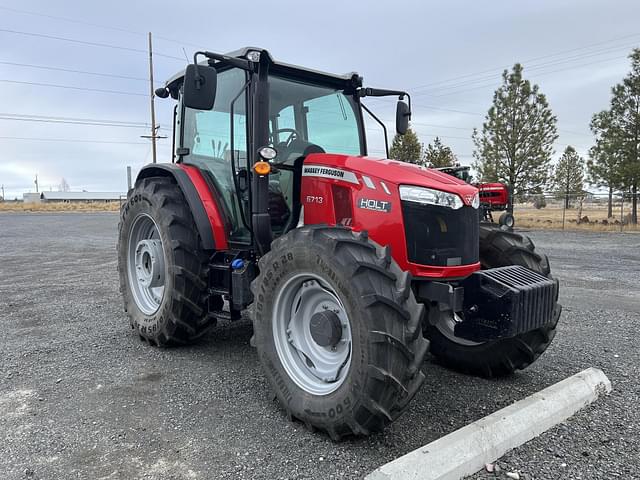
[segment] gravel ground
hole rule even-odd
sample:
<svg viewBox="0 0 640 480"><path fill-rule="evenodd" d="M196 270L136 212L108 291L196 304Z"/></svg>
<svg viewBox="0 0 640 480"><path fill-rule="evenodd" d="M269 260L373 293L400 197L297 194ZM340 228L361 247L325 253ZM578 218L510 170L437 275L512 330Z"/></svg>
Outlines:
<svg viewBox="0 0 640 480"><path fill-rule="evenodd" d="M640 356L635 339L640 321L640 297L637 280L640 269L640 235L545 232L529 232L539 248L549 254L555 274L561 279L561 297L565 308L557 338L547 353L529 369L504 380L483 380L456 374L429 362L424 365L427 381L407 413L382 434L336 443L287 420L271 398L254 351L249 345L251 326L245 321L220 326L196 346L163 351L145 346L130 331L119 296L115 254L117 216L113 214L0 214L0 478L5 479L174 479L243 478L251 479L358 478L391 460L589 366L601 367L613 381L614 393L562 424L499 460L503 478L506 471L538 479L569 479L640 478L640 390L637 379ZM473 478L493 478L494 474L478 473Z"/></svg>

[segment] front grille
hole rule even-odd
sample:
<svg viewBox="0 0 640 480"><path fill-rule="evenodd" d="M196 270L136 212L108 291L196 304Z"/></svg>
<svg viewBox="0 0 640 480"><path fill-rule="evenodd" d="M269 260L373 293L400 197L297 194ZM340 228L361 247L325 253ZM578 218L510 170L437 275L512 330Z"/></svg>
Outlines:
<svg viewBox="0 0 640 480"><path fill-rule="evenodd" d="M456 210L446 207L419 204L403 201L402 210L407 246L408 260L413 263L434 266L451 266L472 264L478 262L479 254L479 211L469 206L465 206Z"/></svg>

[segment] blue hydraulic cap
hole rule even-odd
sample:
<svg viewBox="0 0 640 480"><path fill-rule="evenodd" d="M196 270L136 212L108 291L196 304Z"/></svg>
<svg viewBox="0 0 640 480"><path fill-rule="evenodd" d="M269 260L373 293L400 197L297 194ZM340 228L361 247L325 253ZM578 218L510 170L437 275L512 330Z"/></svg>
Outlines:
<svg viewBox="0 0 640 480"><path fill-rule="evenodd" d="M233 270L242 269L240 268L244 267L244 260L240 259L236 259L232 261L231 266Z"/></svg>

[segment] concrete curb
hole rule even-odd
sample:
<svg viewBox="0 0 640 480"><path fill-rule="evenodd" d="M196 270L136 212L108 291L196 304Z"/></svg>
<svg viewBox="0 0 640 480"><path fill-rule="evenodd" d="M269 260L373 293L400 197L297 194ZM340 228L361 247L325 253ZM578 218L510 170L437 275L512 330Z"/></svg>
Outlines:
<svg viewBox="0 0 640 480"><path fill-rule="evenodd" d="M366 476L366 480L398 480L402 479L439 480L457 480L481 470L485 464L493 462L510 450L536 437L545 431L568 418L603 394L611 392L611 382L601 370L594 368L589 368L443 437L382 466Z"/></svg>

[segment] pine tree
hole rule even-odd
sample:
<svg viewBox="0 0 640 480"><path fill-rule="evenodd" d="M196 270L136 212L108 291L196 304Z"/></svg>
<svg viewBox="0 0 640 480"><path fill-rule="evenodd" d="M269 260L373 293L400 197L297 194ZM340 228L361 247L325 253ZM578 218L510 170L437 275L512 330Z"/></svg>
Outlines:
<svg viewBox="0 0 640 480"><path fill-rule="evenodd" d="M421 164L422 160L422 146L415 132L410 127L404 135L395 134L390 150L390 158L401 161L417 164Z"/></svg>
<svg viewBox="0 0 640 480"><path fill-rule="evenodd" d="M565 150L554 169L553 184L557 194L564 198L565 208L569 208L570 204L570 196L573 195L583 193L584 181L584 175L585 165L584 160L576 151L573 146L568 145Z"/></svg>
<svg viewBox="0 0 640 480"><path fill-rule="evenodd" d="M453 166L457 163L457 158L450 148L442 143L439 137L436 136L434 140L433 145L429 142L424 152L422 163L426 166L432 168L437 168Z"/></svg>
<svg viewBox="0 0 640 480"><path fill-rule="evenodd" d="M557 137L556 120L544 96L537 85L532 85L522 76L523 68L520 64L515 64L511 73L505 70L502 75L503 83L494 93L493 103L485 117L481 133L474 129L473 140L476 148L474 152L474 167L479 173L482 181L498 181L506 183L512 187L516 195L531 191L539 191L548 180L553 144Z"/></svg>
<svg viewBox="0 0 640 480"><path fill-rule="evenodd" d="M596 144L589 151L589 159L587 163L588 177L589 183L608 189L608 218L613 217L613 190L621 188L620 168L621 156L615 138L611 138L610 114L607 110L594 115L590 127L596 138Z"/></svg>
<svg viewBox="0 0 640 480"><path fill-rule="evenodd" d="M606 119L601 132L601 137L617 159L615 163L616 176L622 189L632 193L632 223L637 224L638 196L638 188L640 184L640 49L636 49L630 54L631 64L631 72L624 78L622 83L615 85L612 90L612 96L610 109L604 113L598 114Z"/></svg>

